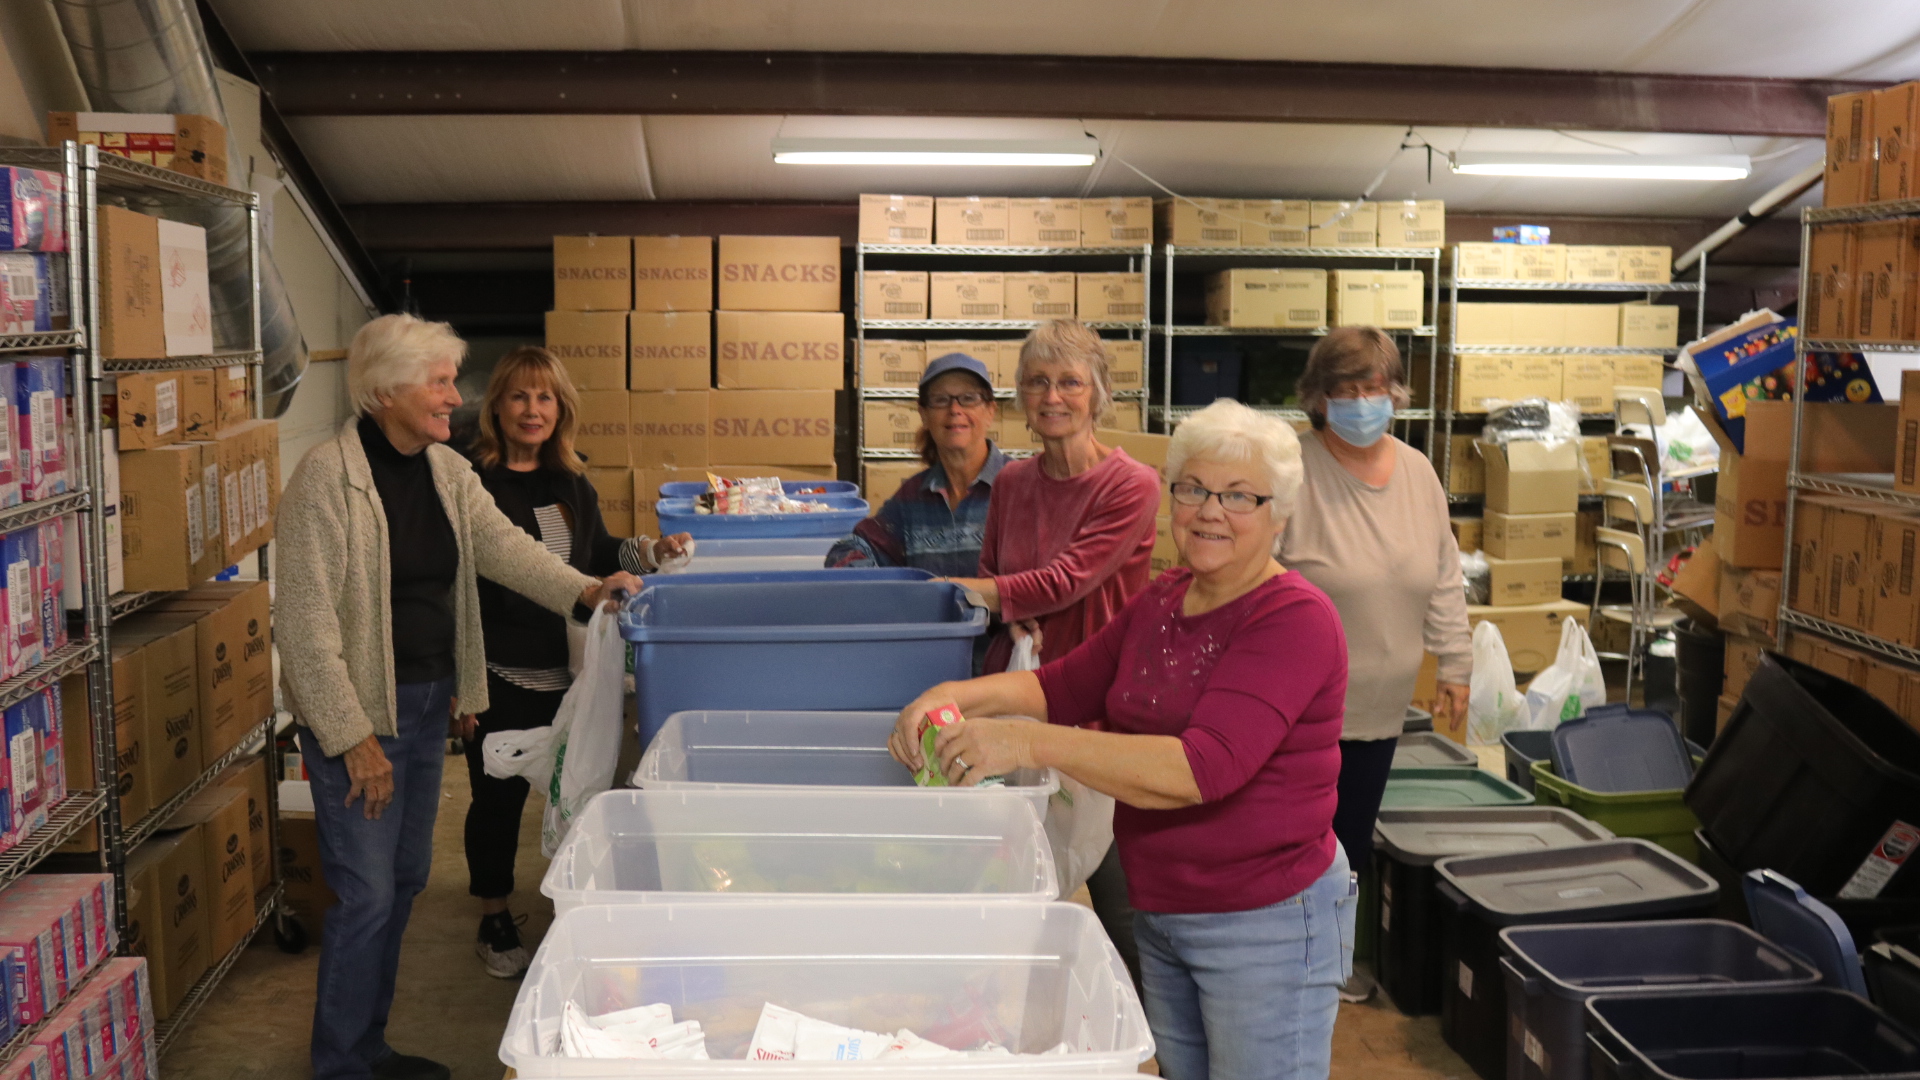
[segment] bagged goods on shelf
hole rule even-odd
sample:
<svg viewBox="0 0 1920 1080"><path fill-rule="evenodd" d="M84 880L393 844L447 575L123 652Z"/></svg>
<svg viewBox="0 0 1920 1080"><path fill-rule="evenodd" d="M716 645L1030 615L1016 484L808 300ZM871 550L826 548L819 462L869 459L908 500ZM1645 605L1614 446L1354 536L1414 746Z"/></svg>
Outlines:
<svg viewBox="0 0 1920 1080"><path fill-rule="evenodd" d="M1868 201L1867 171L1874 167L1872 153L1874 94L1868 91L1829 96L1827 104L1826 145L1823 205L1830 207L1856 205Z"/></svg>
<svg viewBox="0 0 1920 1080"><path fill-rule="evenodd" d="M554 278L554 306L556 310L583 311L625 311L631 308L633 300L633 245L631 236L554 236L553 241Z"/></svg>
<svg viewBox="0 0 1920 1080"><path fill-rule="evenodd" d="M707 236L637 236L632 238L633 309L637 311L668 312L701 312L713 310L714 302L714 240Z"/></svg>
<svg viewBox="0 0 1920 1080"><path fill-rule="evenodd" d="M0 251L43 252L60 252L66 250L63 178L60 173L19 167L0 167Z"/></svg>
<svg viewBox="0 0 1920 1080"><path fill-rule="evenodd" d="M1014 246L1076 247L1081 245L1081 200L1070 198L1015 198L1008 201L1009 232L1008 243Z"/></svg>
<svg viewBox="0 0 1920 1080"><path fill-rule="evenodd" d="M704 390L712 383L712 314L705 311L635 311L628 316L628 355L626 367L626 386L633 391L680 390Z"/></svg>
<svg viewBox="0 0 1920 1080"><path fill-rule="evenodd" d="M838 312L721 311L715 314L715 385L724 390L769 389L837 389L845 385L845 317Z"/></svg>
<svg viewBox="0 0 1920 1080"><path fill-rule="evenodd" d="M628 313L621 311L580 311L556 310L545 314L545 346L562 364L578 390L619 390L627 388L628 332Z"/></svg>
<svg viewBox="0 0 1920 1080"><path fill-rule="evenodd" d="M58 254L0 251L0 333L32 333L68 329L71 324L68 303L66 256Z"/></svg>
<svg viewBox="0 0 1920 1080"><path fill-rule="evenodd" d="M1160 200L1155 203L1155 217L1157 234L1165 244L1181 246L1239 248L1244 215L1241 200L1183 196L1179 198Z"/></svg>
<svg viewBox="0 0 1920 1080"><path fill-rule="evenodd" d="M1073 318L1076 313L1076 279L1072 272L1019 272L1004 274L1004 317L1009 320L1042 320L1056 318Z"/></svg>
<svg viewBox="0 0 1920 1080"><path fill-rule="evenodd" d="M863 277L862 314L867 319L891 320L928 318L929 276L925 271L883 271L867 270Z"/></svg>
<svg viewBox="0 0 1920 1080"><path fill-rule="evenodd" d="M929 277L929 310L931 318L939 320L998 320L1005 317L1005 283L1003 274L996 272L934 272Z"/></svg>
<svg viewBox="0 0 1920 1080"><path fill-rule="evenodd" d="M228 182L227 131L218 121L203 115L95 112L49 112L48 117L48 141L53 146L67 140L99 146L101 151L223 185Z"/></svg>
<svg viewBox="0 0 1920 1080"><path fill-rule="evenodd" d="M46 499L67 491L66 434L70 421L71 400L64 357L31 357L15 362L14 412L18 419L16 430L17 463L23 498L27 501Z"/></svg>
<svg viewBox="0 0 1920 1080"><path fill-rule="evenodd" d="M934 241L941 246L1005 246L1009 245L1010 209L1008 199L993 197L941 197L934 200Z"/></svg>
<svg viewBox="0 0 1920 1080"><path fill-rule="evenodd" d="M1087 247L1138 246L1154 242L1151 197L1109 197L1105 198L1082 198L1081 203L1081 223L1082 245Z"/></svg>
<svg viewBox="0 0 1920 1080"><path fill-rule="evenodd" d="M859 204L858 238L862 244L902 244L927 245L933 243L934 223L934 198L926 196L861 194Z"/></svg>

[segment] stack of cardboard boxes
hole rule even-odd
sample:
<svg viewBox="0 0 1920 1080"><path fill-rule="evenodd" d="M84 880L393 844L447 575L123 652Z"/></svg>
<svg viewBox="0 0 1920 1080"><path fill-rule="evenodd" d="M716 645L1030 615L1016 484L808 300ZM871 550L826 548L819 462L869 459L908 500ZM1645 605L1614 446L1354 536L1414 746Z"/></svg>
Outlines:
<svg viewBox="0 0 1920 1080"><path fill-rule="evenodd" d="M859 237L861 243L910 246L1098 248L1105 247L1140 247L1154 242L1152 200L1138 197L1084 198L940 197L867 194L860 197ZM888 317L875 312L870 317Z"/></svg>
<svg viewBox="0 0 1920 1080"><path fill-rule="evenodd" d="M1676 306L1647 304L1550 304L1460 303L1457 307L1454 341L1463 348L1456 357L1454 407L1460 412L1486 412L1491 402L1537 397L1574 402L1586 413L1610 413L1616 386L1661 387L1665 367L1659 353L1578 355L1475 353L1464 347L1476 346L1669 349L1678 346L1679 310Z"/></svg>
<svg viewBox="0 0 1920 1080"><path fill-rule="evenodd" d="M1206 315L1209 326L1316 331L1332 326L1363 325L1392 329L1412 329L1421 326L1425 302L1425 275L1419 271L1401 271L1243 268L1218 272L1207 278Z"/></svg>
<svg viewBox="0 0 1920 1080"><path fill-rule="evenodd" d="M1603 246L1521 242L1459 243L1456 273L1463 283L1484 281L1548 283L1601 283L1662 284L1671 282L1672 248L1665 246Z"/></svg>
<svg viewBox="0 0 1920 1080"><path fill-rule="evenodd" d="M1920 221L1904 219L1854 224L1821 225L1813 227L1807 254L1808 296L1802 311L1802 331L1809 340L1848 340L1890 342L1920 341L1920 303L1915 294L1920 285Z"/></svg>
<svg viewBox="0 0 1920 1080"><path fill-rule="evenodd" d="M704 479L708 471L800 479L833 479L834 392L845 380L839 241L832 237L721 236L711 237L587 237L555 237L555 310L548 315L548 346L567 366L582 399L575 445L587 460L609 530L618 535L659 533L653 509L661 483Z"/></svg>
<svg viewBox="0 0 1920 1080"><path fill-rule="evenodd" d="M1145 275L1137 272L1087 273L1038 271L1018 272L871 270L864 274L861 296L863 317L869 320L920 321L1038 321L1055 318L1077 318L1085 322L1140 323L1145 317Z"/></svg>
<svg viewBox="0 0 1920 1080"><path fill-rule="evenodd" d="M1878 90L1839 94L1828 99L1826 168L1823 203L1830 208L1920 198L1920 82L1909 82Z"/></svg>
<svg viewBox="0 0 1920 1080"><path fill-rule="evenodd" d="M1499 626L1516 672L1535 672L1549 665L1557 649L1561 622L1568 616L1585 619L1586 605L1561 599L1561 578L1572 570L1576 555L1576 516L1582 466L1580 445L1570 441L1552 443L1517 441L1503 444L1480 442L1473 448L1484 465L1486 508L1477 530L1459 525L1486 555L1490 569L1489 605L1468 607L1470 624L1489 621Z"/></svg>
<svg viewBox="0 0 1920 1080"><path fill-rule="evenodd" d="M1226 248L1437 248L1445 242L1445 206L1441 200L1412 200L1384 202L1183 197L1176 200L1162 200L1155 205L1158 234L1165 243L1185 247Z"/></svg>

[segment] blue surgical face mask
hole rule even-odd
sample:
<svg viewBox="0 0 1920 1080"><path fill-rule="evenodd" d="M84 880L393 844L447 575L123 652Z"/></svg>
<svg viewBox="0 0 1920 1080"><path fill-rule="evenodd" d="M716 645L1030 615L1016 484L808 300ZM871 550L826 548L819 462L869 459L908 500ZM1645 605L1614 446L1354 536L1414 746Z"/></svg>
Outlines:
<svg viewBox="0 0 1920 1080"><path fill-rule="evenodd" d="M1326 404L1326 422L1328 427L1345 442L1357 447L1370 447L1385 434L1392 420L1394 408L1391 396L1383 394L1352 398L1330 398Z"/></svg>

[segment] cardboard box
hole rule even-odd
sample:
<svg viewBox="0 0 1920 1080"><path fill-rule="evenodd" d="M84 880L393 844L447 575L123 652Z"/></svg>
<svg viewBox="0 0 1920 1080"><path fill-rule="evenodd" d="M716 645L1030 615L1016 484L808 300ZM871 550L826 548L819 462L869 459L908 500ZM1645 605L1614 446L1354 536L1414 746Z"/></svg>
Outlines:
<svg viewBox="0 0 1920 1080"><path fill-rule="evenodd" d="M182 590L198 579L194 568L207 558L201 445L195 442L122 453L118 458L123 482L120 506L126 585L129 590Z"/></svg>
<svg viewBox="0 0 1920 1080"><path fill-rule="evenodd" d="M148 450L180 441L185 433L182 417L182 372L141 372L107 376L116 414L115 425L119 447L123 450Z"/></svg>
<svg viewBox="0 0 1920 1080"><path fill-rule="evenodd" d="M1404 200L1377 203L1378 241L1380 248L1433 248L1442 246L1445 241L1445 203L1441 200Z"/></svg>
<svg viewBox="0 0 1920 1080"><path fill-rule="evenodd" d="M223 771L215 781L216 785L240 792L246 804L249 846L249 865L255 898L272 885L273 853L269 842L266 815L269 806L267 785L269 781L266 756L253 755L240 759Z"/></svg>
<svg viewBox="0 0 1920 1080"><path fill-rule="evenodd" d="M167 357L204 355L213 352L210 292L205 231L202 227L160 218L158 225L161 265L161 298Z"/></svg>
<svg viewBox="0 0 1920 1080"><path fill-rule="evenodd" d="M204 505L208 513L206 561L195 563L198 576L209 576L270 540L278 492L279 469L277 421L260 420L246 422L217 432L213 442L201 444Z"/></svg>
<svg viewBox="0 0 1920 1080"><path fill-rule="evenodd" d="M1581 441L1581 455L1587 470L1581 481L1581 495L1598 494L1600 482L1613 477L1611 450L1608 437L1603 436L1582 436Z"/></svg>
<svg viewBox="0 0 1920 1080"><path fill-rule="evenodd" d="M935 200L934 215L934 230L937 244L944 246L1008 246L1010 242L1010 207L1007 198L973 196L969 197L940 197Z"/></svg>
<svg viewBox="0 0 1920 1080"><path fill-rule="evenodd" d="M1792 402L1754 400L1746 405L1745 453L1738 453L1709 409L1700 415L1720 448L1715 507L1715 539L1722 561L1737 567L1779 569L1785 547L1785 476L1791 438ZM1808 403L1804 406L1801 469L1810 472L1892 472L1897 407L1883 404Z"/></svg>
<svg viewBox="0 0 1920 1080"><path fill-rule="evenodd" d="M1181 564L1181 556L1172 534L1170 516L1158 516L1155 520L1155 532L1154 543L1150 553L1150 573L1156 576Z"/></svg>
<svg viewBox="0 0 1920 1080"><path fill-rule="evenodd" d="M1564 600L1555 600L1538 604L1518 606L1468 606L1469 625L1476 626L1483 622L1491 622L1499 628L1514 670L1525 673L1541 671L1551 664L1557 652L1564 620L1570 617L1584 624L1589 609L1587 604Z"/></svg>
<svg viewBox="0 0 1920 1080"><path fill-rule="evenodd" d="M1102 426L1117 430L1139 433L1145 431L1144 412L1144 404L1137 400L1112 402L1108 415L1102 419Z"/></svg>
<svg viewBox="0 0 1920 1080"><path fill-rule="evenodd" d="M1081 223L1082 245L1088 247L1140 246L1154 241L1152 199L1148 197L1081 198Z"/></svg>
<svg viewBox="0 0 1920 1080"><path fill-rule="evenodd" d="M1513 245L1515 249L1512 255L1514 280L1534 282L1563 282L1567 280L1568 270L1567 244L1521 244Z"/></svg>
<svg viewBox="0 0 1920 1080"><path fill-rule="evenodd" d="M1003 318L1005 309L1004 276L998 272L933 272L929 282L931 318L941 320L998 320Z"/></svg>
<svg viewBox="0 0 1920 1080"><path fill-rule="evenodd" d="M797 391L719 391L712 393L710 457L715 464L749 462L783 465L833 465L835 428L834 392L823 390Z"/></svg>
<svg viewBox="0 0 1920 1080"><path fill-rule="evenodd" d="M292 910L303 919L312 932L320 932L326 911L338 901L336 895L326 882L320 860L316 821L312 813L282 810L279 824L279 850L280 868L285 887L284 897Z"/></svg>
<svg viewBox="0 0 1920 1080"><path fill-rule="evenodd" d="M1829 506L1825 515L1824 536L1820 549L1821 563L1812 572L1827 574L1825 619L1856 630L1869 630L1872 623L1871 601L1874 593L1869 581L1869 551L1872 525L1879 504L1848 500L1845 504Z"/></svg>
<svg viewBox="0 0 1920 1080"><path fill-rule="evenodd" d="M922 425L918 408L910 401L884 399L864 401L861 447L868 449L917 450Z"/></svg>
<svg viewBox="0 0 1920 1080"><path fill-rule="evenodd" d="M1920 515L1888 507L1873 515L1870 524L1867 577L1869 620L1868 631L1877 637L1910 647L1920 643L1920 589L1916 588L1915 553L1920 544Z"/></svg>
<svg viewBox="0 0 1920 1080"><path fill-rule="evenodd" d="M862 316L871 320L919 320L929 318L929 279L926 271L885 271L867 270L863 278Z"/></svg>
<svg viewBox="0 0 1920 1080"><path fill-rule="evenodd" d="M859 385L865 388L915 389L928 361L927 353L928 343L920 341L867 339L857 342L860 350ZM988 363L990 374L995 368L995 363Z"/></svg>
<svg viewBox="0 0 1920 1080"><path fill-rule="evenodd" d="M1772 640L1775 634L1781 579L1781 571L1748 569L1730 566L1723 561L1721 567L1719 614L1722 629L1730 634L1740 634Z"/></svg>
<svg viewBox="0 0 1920 1080"><path fill-rule="evenodd" d="M837 236L724 236L719 237L718 308L729 311L792 311L837 312L841 309L841 253Z"/></svg>
<svg viewBox="0 0 1920 1080"><path fill-rule="evenodd" d="M1311 219L1311 203L1306 200L1248 200L1241 200L1240 247L1282 247L1297 248L1309 246L1309 235Z"/></svg>
<svg viewBox="0 0 1920 1080"><path fill-rule="evenodd" d="M656 510L661 486L666 483L684 481L704 482L707 478L707 468L663 468L630 470L634 494L633 509L633 535L655 537L662 534Z"/></svg>
<svg viewBox="0 0 1920 1080"><path fill-rule="evenodd" d="M1503 374L1506 381L1505 397L1510 401L1541 397L1557 401L1564 396L1564 357L1553 354L1519 354L1505 358L1508 362Z"/></svg>
<svg viewBox="0 0 1920 1080"><path fill-rule="evenodd" d="M1648 388L1658 388L1662 386L1667 368L1662 357L1656 354L1617 354L1612 357L1615 375L1615 385Z"/></svg>
<svg viewBox="0 0 1920 1080"><path fill-rule="evenodd" d="M1003 274L1004 318L1011 320L1041 320L1076 317L1076 277L1072 272L1018 272Z"/></svg>
<svg viewBox="0 0 1920 1080"><path fill-rule="evenodd" d="M1620 246L1569 245L1567 249L1566 280L1571 283L1609 283L1622 281L1623 272Z"/></svg>
<svg viewBox="0 0 1920 1080"><path fill-rule="evenodd" d="M171 1016L192 984L211 966L204 835L198 828L159 833L129 854L126 868L129 953L147 957L154 1015L157 1020Z"/></svg>
<svg viewBox="0 0 1920 1080"><path fill-rule="evenodd" d="M252 389L250 379L250 370L247 365L236 364L213 369L217 399L216 407L216 428L221 429L241 423L253 416Z"/></svg>
<svg viewBox="0 0 1920 1080"><path fill-rule="evenodd" d="M1335 248L1378 248L1378 204L1369 202L1313 200L1310 206L1309 229L1309 246Z"/></svg>
<svg viewBox="0 0 1920 1080"><path fill-rule="evenodd" d="M927 196L861 194L858 229L859 242L865 244L929 245L933 243L934 199Z"/></svg>
<svg viewBox="0 0 1920 1080"><path fill-rule="evenodd" d="M271 645L271 604L268 586L265 582L207 583L150 609L193 627L202 760L212 762L246 739L274 711Z"/></svg>
<svg viewBox="0 0 1920 1080"><path fill-rule="evenodd" d="M1603 304L1561 304L1561 343L1568 346L1583 347L1615 347L1622 344L1620 336L1622 324L1626 321L1619 310L1623 305ZM1673 325L1677 330L1677 309L1673 309ZM1648 336L1659 337L1657 330L1644 331ZM1635 326L1642 326L1648 319L1635 319Z"/></svg>
<svg viewBox="0 0 1920 1080"><path fill-rule="evenodd" d="M1477 447L1486 469L1486 508L1507 515L1570 514L1577 508L1581 455L1580 447L1569 440L1552 444L1535 441L1516 441L1504 445L1480 442Z"/></svg>
<svg viewBox="0 0 1920 1080"><path fill-rule="evenodd" d="M1512 252L1517 245L1481 242L1455 244L1454 274L1461 280L1487 280L1504 281L1513 280Z"/></svg>
<svg viewBox="0 0 1920 1080"><path fill-rule="evenodd" d="M1615 368L1612 357L1603 355L1576 355L1562 356L1562 387L1558 400L1569 401L1579 406L1583 416L1611 412L1614 406Z"/></svg>
<svg viewBox="0 0 1920 1080"><path fill-rule="evenodd" d="M704 311L680 311L670 312L636 311L627 316L628 348L626 366L626 387L635 391L702 390L712 385L713 315Z"/></svg>
<svg viewBox="0 0 1920 1080"><path fill-rule="evenodd" d="M1724 676L1722 696L1737 699L1742 695L1747 684L1758 667L1761 658L1765 653L1773 650L1774 644L1771 639L1757 639L1741 635L1729 634L1726 638L1725 656L1723 663Z"/></svg>
<svg viewBox="0 0 1920 1080"><path fill-rule="evenodd" d="M1791 565L1796 568L1788 587L1788 607L1820 619L1826 616L1826 591L1829 580L1822 551L1825 537L1824 524L1829 502L1825 497L1808 497L1797 504L1793 532L1789 541Z"/></svg>
<svg viewBox="0 0 1920 1080"><path fill-rule="evenodd" d="M254 894L246 793L241 790L217 786L208 788L187 800L166 825L170 829L191 829L201 833L204 871L201 895L206 907L210 956L223 957L251 933L255 917Z"/></svg>
<svg viewBox="0 0 1920 1080"><path fill-rule="evenodd" d="M623 468L631 466L629 439L631 395L627 391L598 390L579 392L579 411L575 433L575 448L591 466L606 468Z"/></svg>
<svg viewBox="0 0 1920 1080"><path fill-rule="evenodd" d="M1008 242L1014 246L1077 247L1081 245L1081 200L1074 198L1017 198L1008 200L1009 235Z"/></svg>
<svg viewBox="0 0 1920 1080"><path fill-rule="evenodd" d="M1719 732L1723 731L1732 717L1733 711L1738 707L1739 698L1723 696L1716 701L1716 723L1715 732L1717 737Z"/></svg>
<svg viewBox="0 0 1920 1080"><path fill-rule="evenodd" d="M149 616L121 623L114 632L140 647L142 673L144 744L149 750L149 784L152 803L156 808L197 779L203 767L201 714L200 710L197 635L191 620Z"/></svg>
<svg viewBox="0 0 1920 1080"><path fill-rule="evenodd" d="M1390 329L1410 329L1420 326L1425 305L1425 275L1419 271L1335 270L1328 272L1329 288L1329 309L1331 325L1364 325Z"/></svg>
<svg viewBox="0 0 1920 1080"><path fill-rule="evenodd" d="M1088 322L1139 322L1145 319L1146 306L1144 274L1135 272L1079 273L1076 279L1077 310L1079 319Z"/></svg>
<svg viewBox="0 0 1920 1080"><path fill-rule="evenodd" d="M1672 348L1678 346L1680 309L1676 306L1645 303L1626 303L1619 305L1618 317L1617 344L1624 347L1651 348Z"/></svg>
<svg viewBox="0 0 1920 1080"><path fill-rule="evenodd" d="M1171 437L1166 435L1124 432L1105 428L1096 428L1095 436L1104 445L1117 447L1126 451L1130 457L1157 470L1164 470Z"/></svg>
<svg viewBox="0 0 1920 1080"><path fill-rule="evenodd" d="M623 538L633 536L634 510L633 496L634 486L634 470L617 468L590 468L587 472L587 479L596 492L598 506L604 525L610 535Z"/></svg>
<svg viewBox="0 0 1920 1080"><path fill-rule="evenodd" d="M159 219L103 203L98 209L97 248L101 326L98 347L103 359L146 359L166 356L166 331L162 294Z"/></svg>
<svg viewBox="0 0 1920 1080"><path fill-rule="evenodd" d="M1511 382L1513 357L1465 353L1457 356L1454 387L1454 409L1464 413L1486 413L1493 402L1510 400L1514 391Z"/></svg>
<svg viewBox="0 0 1920 1080"><path fill-rule="evenodd" d="M1481 550L1483 520L1478 517L1452 517L1450 521L1450 529L1455 539L1458 551L1463 554L1475 552Z"/></svg>
<svg viewBox="0 0 1920 1080"><path fill-rule="evenodd" d="M1316 329L1326 325L1327 271L1310 269L1248 269L1223 270L1207 277L1207 322L1211 325L1292 329Z"/></svg>
<svg viewBox="0 0 1920 1080"><path fill-rule="evenodd" d="M211 117L195 114L161 114L57 111L48 113L49 146L70 140L99 146L102 152L137 160L220 185L229 183L228 134L225 127Z"/></svg>
<svg viewBox="0 0 1920 1080"><path fill-rule="evenodd" d="M1802 332L1809 340L1830 340L1850 337L1857 323L1853 305L1857 299L1854 284L1857 265L1857 228L1852 225L1815 226L1811 231L1807 255L1808 294L1802 300Z"/></svg>
<svg viewBox="0 0 1920 1080"><path fill-rule="evenodd" d="M1488 555L1508 559L1559 558L1564 562L1573 560L1575 552L1575 516L1572 512L1519 515L1510 515L1489 509L1484 512L1481 547Z"/></svg>
<svg viewBox="0 0 1920 1080"><path fill-rule="evenodd" d="M633 309L638 311L701 312L711 311L714 306L714 240L707 236L633 236Z"/></svg>
<svg viewBox="0 0 1920 1080"><path fill-rule="evenodd" d="M709 445L711 391L670 391L631 394L629 402L629 462L637 468L667 467L684 468L704 467L712 460Z"/></svg>
<svg viewBox="0 0 1920 1080"><path fill-rule="evenodd" d="M1864 223L1857 226L1856 271L1856 336L1865 341L1904 341L1916 336L1915 286L1920 276L1920 223L1900 220Z"/></svg>
<svg viewBox="0 0 1920 1080"><path fill-rule="evenodd" d="M1670 283L1673 258L1671 247L1663 245L1621 247L1622 280L1629 282L1661 284Z"/></svg>
<svg viewBox="0 0 1920 1080"><path fill-rule="evenodd" d="M179 412L181 437L188 441L204 441L213 439L219 428L219 392L216 387L218 369L192 369L179 372Z"/></svg>
<svg viewBox="0 0 1920 1080"><path fill-rule="evenodd" d="M995 388L1012 388L1021 341L1017 340L973 339L938 339L925 342L927 364L951 354L958 353L974 357L989 369Z"/></svg>
<svg viewBox="0 0 1920 1080"><path fill-rule="evenodd" d="M1902 394L1897 405L1894 481L1896 490L1909 491L1920 491L1920 371L1909 370L1901 373Z"/></svg>
<svg viewBox="0 0 1920 1080"><path fill-rule="evenodd" d="M837 389L845 385L845 317L837 312L752 312L723 310L715 314L715 385L722 389Z"/></svg>
<svg viewBox="0 0 1920 1080"><path fill-rule="evenodd" d="M1102 345L1108 361L1110 388L1116 392L1136 391L1145 389L1145 362L1144 343L1139 340L1103 339Z"/></svg>
<svg viewBox="0 0 1920 1080"><path fill-rule="evenodd" d="M1489 605L1494 606L1516 606L1546 603L1560 599L1563 570L1562 560L1553 557L1515 560L1488 557L1489 573Z"/></svg>
<svg viewBox="0 0 1920 1080"><path fill-rule="evenodd" d="M1915 185L1916 132L1920 132L1920 84L1908 82L1874 92L1871 109L1873 117L1874 145L1873 159L1866 174L1868 202L1903 200L1920 195L1920 188Z"/></svg>
<svg viewBox="0 0 1920 1080"><path fill-rule="evenodd" d="M1485 464L1476 448L1477 436L1469 434L1456 434L1451 437L1447 489L1451 494L1482 494L1485 490Z"/></svg>
<svg viewBox="0 0 1920 1080"><path fill-rule="evenodd" d="M1869 187L1866 174L1873 168L1874 93L1869 91L1832 95L1827 100L1826 164L1823 205L1830 207L1857 205L1868 201Z"/></svg>
<svg viewBox="0 0 1920 1080"><path fill-rule="evenodd" d="M1002 401L998 420L990 425L988 431L991 441L1002 450L1028 450L1039 449L1040 445L1027 425L1027 420L1020 406L1020 400ZM1110 428L1120 423L1111 408L1100 420L1109 423Z"/></svg>
<svg viewBox="0 0 1920 1080"><path fill-rule="evenodd" d="M558 310L587 311L624 311L630 309L633 299L633 246L631 236L555 236L553 244L554 276L554 308Z"/></svg>
<svg viewBox="0 0 1920 1080"><path fill-rule="evenodd" d="M547 312L545 318L545 346L564 365L576 390L626 390L628 374L628 313L623 311L556 311Z"/></svg>
<svg viewBox="0 0 1920 1080"><path fill-rule="evenodd" d="M919 462L883 461L862 462L862 497L868 501L873 512L877 513L882 504L896 493L905 480L927 468Z"/></svg>
<svg viewBox="0 0 1920 1080"><path fill-rule="evenodd" d="M1240 246L1242 207L1240 200L1182 196L1177 199L1165 199L1155 203L1157 234L1163 243L1180 246L1223 248L1236 248Z"/></svg>

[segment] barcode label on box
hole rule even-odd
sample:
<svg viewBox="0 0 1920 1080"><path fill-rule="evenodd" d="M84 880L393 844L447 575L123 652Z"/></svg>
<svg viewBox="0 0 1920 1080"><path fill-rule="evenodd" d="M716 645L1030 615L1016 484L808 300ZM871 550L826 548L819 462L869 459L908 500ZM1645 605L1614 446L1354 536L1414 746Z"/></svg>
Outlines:
<svg viewBox="0 0 1920 1080"><path fill-rule="evenodd" d="M1462 995L1470 999L1473 995L1474 974L1472 969L1462 960L1457 965L1457 984Z"/></svg>
<svg viewBox="0 0 1920 1080"><path fill-rule="evenodd" d="M12 765L12 779L13 797L17 801L31 797L37 790L38 781L37 776L38 754L35 732L30 729L18 733L11 739L9 752Z"/></svg>
<svg viewBox="0 0 1920 1080"><path fill-rule="evenodd" d="M254 481L254 497L256 501L255 528L263 528L268 525L270 516L270 492L265 462L256 460L250 468Z"/></svg>
<svg viewBox="0 0 1920 1080"><path fill-rule="evenodd" d="M1063 229L1055 229L1038 229L1035 234L1038 240L1045 243L1054 243L1077 244L1080 238L1079 228Z"/></svg>
<svg viewBox="0 0 1920 1080"><path fill-rule="evenodd" d="M204 522L203 507L203 496L200 483L195 482L186 488L187 514L187 531L190 563L199 563L204 556L204 537L202 527Z"/></svg>
<svg viewBox="0 0 1920 1080"><path fill-rule="evenodd" d="M178 423L178 380L170 379L156 383L155 392L156 434L164 435L174 430ZM35 408L37 413L39 408L36 401Z"/></svg>
<svg viewBox="0 0 1920 1080"><path fill-rule="evenodd" d="M1920 844L1920 829L1897 819L1890 827L1838 894L1842 900L1871 899L1877 897Z"/></svg>
<svg viewBox="0 0 1920 1080"><path fill-rule="evenodd" d="M206 517L205 533L208 538L218 538L222 532L221 509L221 475L219 464L206 465L203 470L203 484L206 494L206 503L204 507Z"/></svg>
<svg viewBox="0 0 1920 1080"><path fill-rule="evenodd" d="M255 502L252 489L253 479L250 467L244 466L239 470L242 531L242 536L252 535L256 527L254 516Z"/></svg>
<svg viewBox="0 0 1920 1080"><path fill-rule="evenodd" d="M36 603L33 594L33 574L30 562L24 559L6 566L6 581L9 621L15 635L24 639L37 625Z"/></svg>
<svg viewBox="0 0 1920 1080"><path fill-rule="evenodd" d="M239 473L228 473L224 478L224 516L227 542L229 546L237 548L245 534L242 521L243 507L241 498Z"/></svg>

